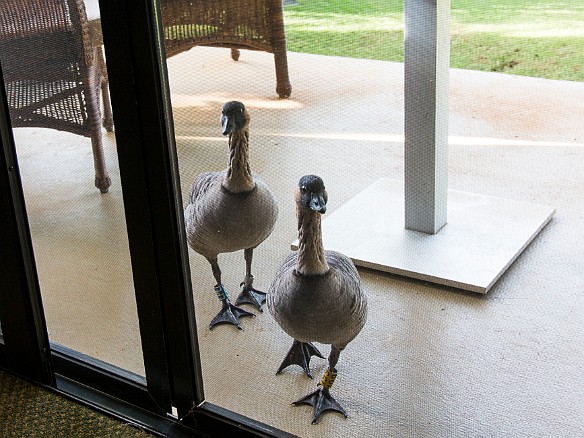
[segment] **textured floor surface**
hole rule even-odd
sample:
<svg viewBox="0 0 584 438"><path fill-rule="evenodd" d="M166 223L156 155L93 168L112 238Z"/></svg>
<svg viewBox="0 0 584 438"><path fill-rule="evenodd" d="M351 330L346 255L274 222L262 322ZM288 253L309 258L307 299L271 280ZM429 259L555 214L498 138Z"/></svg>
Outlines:
<svg viewBox="0 0 584 438"><path fill-rule="evenodd" d="M359 271L369 295L370 315L363 332L342 352L333 393L348 411L349 419L327 413L317 425L310 425L310 408L289 405L317 384L292 367L276 377L275 372L291 342L266 312L243 322L244 331L222 326L210 331L207 326L219 309L210 268L204 258L189 251L207 400L300 436L315 437L410 436L414 437L535 436L571 437L584 435L584 343L584 271L584 84L452 70L450 93L449 189L555 206L556 215L487 295L477 295L364 269ZM254 272L257 287L265 289L296 235L293 189L301 174L317 173L326 181L331 213L379 178L403 179L403 64L289 53L292 93L290 100L276 99L273 57L264 53L243 52L238 64L231 61L228 50L197 48L168 60L183 199L193 178L201 171L225 168L228 141L220 135L219 116L221 105L228 100L243 100L251 114L251 166L273 189L280 205L280 217L273 234L255 251ZM105 134L106 153L113 184L109 194L101 196L93 186L90 140L49 130L17 129L15 134L51 340L142 375L143 369L113 134ZM242 252L220 257L226 287L235 296L245 270ZM315 377L322 374L327 362L315 358L312 366Z"/></svg>
<svg viewBox="0 0 584 438"><path fill-rule="evenodd" d="M3 438L40 437L68 437L91 438L96 437L147 438L151 435L132 426L117 421L49 391L36 386L5 372L0 371L0 434Z"/></svg>

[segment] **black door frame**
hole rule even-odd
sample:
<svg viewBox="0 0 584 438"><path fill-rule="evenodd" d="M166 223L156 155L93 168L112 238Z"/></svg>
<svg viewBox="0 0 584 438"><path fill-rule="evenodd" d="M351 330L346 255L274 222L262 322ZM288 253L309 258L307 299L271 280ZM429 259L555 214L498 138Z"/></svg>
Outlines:
<svg viewBox="0 0 584 438"><path fill-rule="evenodd" d="M186 306L193 307L189 273L184 268L185 255L182 250L179 229L181 218L177 211L183 207L175 194L173 148L170 122L165 122L169 113L168 96L163 84L165 66L159 60L156 22L153 18L151 1L130 1L126 2L100 2L103 31L118 149L118 156L135 286L138 311L148 387L164 412L170 413L175 406L180 418L192 408L193 400L202 401L203 393L197 394L194 376L197 356L193 341L196 337L194 319ZM186 372L187 380L179 388L170 376L175 374L184 376ZM174 362L173 358L180 356L181 363Z"/></svg>
<svg viewBox="0 0 584 438"><path fill-rule="evenodd" d="M1 143L0 154L0 212L0 317L0 323L2 327L2 342L0 346L0 363L7 369L21 374L42 383L49 384L53 383L53 374L49 342L42 304L28 221L24 205L24 199L12 133L8 113L8 107L2 72L0 64L0 139Z"/></svg>

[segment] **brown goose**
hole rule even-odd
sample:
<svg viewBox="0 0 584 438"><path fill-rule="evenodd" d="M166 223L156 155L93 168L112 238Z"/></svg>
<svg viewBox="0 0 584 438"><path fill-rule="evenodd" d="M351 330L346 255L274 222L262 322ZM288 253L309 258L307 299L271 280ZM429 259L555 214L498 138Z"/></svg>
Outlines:
<svg viewBox="0 0 584 438"><path fill-rule="evenodd" d="M299 249L297 253L291 253L277 272L268 292L267 301L268 309L282 329L294 339L293 345L276 373L293 364L302 366L310 378L309 362L312 355L322 356L312 342L332 345L328 361L328 367L315 391L298 400L293 404L311 404L314 408L312 424L316 423L321 413L327 410L337 411L347 416L341 405L331 396L329 391L337 375L336 366L341 351L354 339L364 326L367 315L367 298L361 287L359 275L352 261L341 253L323 250L321 230L321 215L326 212L327 194L322 178L312 175L301 177L295 195L297 208Z"/></svg>
<svg viewBox="0 0 584 438"><path fill-rule="evenodd" d="M254 314L238 307L239 304L246 303L254 305L261 311L266 294L253 288L253 277L251 270L253 250L270 235L275 225L278 213L277 203L271 191L263 181L252 174L248 160L250 115L241 102L232 101L225 104L222 109L221 122L223 135L229 135L229 165L226 170L218 172L207 172L198 176L193 183L185 210L185 223L188 242L192 249L206 257L211 265L216 284L214 289L222 305L221 311L210 323L211 330L216 324L225 323L236 325L241 330L239 318L243 316L254 316ZM242 290L233 306L222 283L217 254L237 251L243 249L246 263L246 273L242 285Z"/></svg>

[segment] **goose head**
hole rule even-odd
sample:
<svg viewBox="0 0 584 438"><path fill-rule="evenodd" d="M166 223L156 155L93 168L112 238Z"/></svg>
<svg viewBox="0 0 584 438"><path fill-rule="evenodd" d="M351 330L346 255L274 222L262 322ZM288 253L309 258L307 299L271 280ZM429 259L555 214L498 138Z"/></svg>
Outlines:
<svg viewBox="0 0 584 438"><path fill-rule="evenodd" d="M221 123L223 135L228 135L234 132L243 130L249 126L250 117L243 103L236 101L232 101L224 104L221 115Z"/></svg>
<svg viewBox="0 0 584 438"><path fill-rule="evenodd" d="M315 175L307 175L300 178L296 194L296 199L297 205L300 211L313 211L322 214L326 213L326 207L328 196L323 180L319 177Z"/></svg>

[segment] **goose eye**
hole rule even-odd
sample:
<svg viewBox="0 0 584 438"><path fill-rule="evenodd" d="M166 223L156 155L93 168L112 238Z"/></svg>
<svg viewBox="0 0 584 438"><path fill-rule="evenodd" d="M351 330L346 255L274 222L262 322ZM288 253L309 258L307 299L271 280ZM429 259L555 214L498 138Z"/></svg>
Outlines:
<svg viewBox="0 0 584 438"><path fill-rule="evenodd" d="M306 187L304 186L301 187L301 192L304 193L308 192L307 191Z"/></svg>

